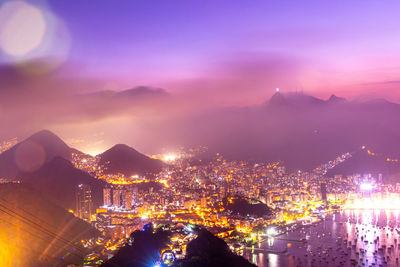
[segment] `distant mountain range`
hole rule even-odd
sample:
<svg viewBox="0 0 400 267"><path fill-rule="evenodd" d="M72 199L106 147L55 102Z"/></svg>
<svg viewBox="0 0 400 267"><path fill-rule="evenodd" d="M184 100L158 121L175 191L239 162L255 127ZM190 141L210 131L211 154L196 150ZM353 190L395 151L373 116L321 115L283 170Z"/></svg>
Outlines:
<svg viewBox="0 0 400 267"><path fill-rule="evenodd" d="M220 153L229 159L238 159L252 161L283 161L289 170L311 170L321 164L329 161L344 153L356 151L363 145L379 153L394 158L400 158L400 105L381 99L366 101L350 101L334 95L325 100L301 93L284 93L277 92L269 100L258 106L224 108L207 112L206 114L184 117L174 122L170 128L164 129L163 140L178 140L180 145L189 146L205 145L209 147L210 154ZM48 131L40 131L0 155L0 177L15 177L22 173L33 173L56 156L69 160L71 151L78 152L70 148L60 139ZM100 155L100 163L105 164L107 173L122 173L128 176L136 174L143 175L159 172L164 165L161 161L150 158L125 145L120 144L113 147ZM145 87L129 90L121 93L125 95L155 94L164 95L163 90L156 91ZM389 168L386 172L390 174L397 172L395 168ZM114 92L107 97L119 97L120 93ZM358 168L349 166L349 172ZM355 158L345 165L351 165Z"/></svg>
<svg viewBox="0 0 400 267"><path fill-rule="evenodd" d="M84 95L79 95L79 98L87 102L91 102L95 101L102 105L116 105L121 106L121 104L133 104L138 101L142 101L148 99L152 101L161 98L170 97L169 93L163 89L159 88L155 88L144 86L141 86L121 91L106 90L83 94Z"/></svg>
<svg viewBox="0 0 400 267"><path fill-rule="evenodd" d="M276 161L281 160L291 170L310 170L321 164L329 161L346 152L355 151L364 145L378 152L395 157L400 157L400 105L380 99L367 101L348 101L343 98L333 95L327 100L320 99L303 93L291 93L285 94L277 92L269 100L258 106L246 107L233 107L222 109L183 121L177 128L176 139L186 141L186 145L207 145L212 153L218 152L231 159L262 161Z"/></svg>

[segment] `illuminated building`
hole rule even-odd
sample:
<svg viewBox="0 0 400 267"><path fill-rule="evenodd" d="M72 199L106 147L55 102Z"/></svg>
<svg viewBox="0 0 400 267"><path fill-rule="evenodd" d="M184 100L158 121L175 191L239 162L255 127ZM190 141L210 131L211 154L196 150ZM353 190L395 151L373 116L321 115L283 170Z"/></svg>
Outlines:
<svg viewBox="0 0 400 267"><path fill-rule="evenodd" d="M321 183L320 188L321 186L321 199L326 201L327 199L327 194L326 183Z"/></svg>
<svg viewBox="0 0 400 267"><path fill-rule="evenodd" d="M133 195L131 190L125 190L124 193L123 197L124 207L125 209L130 210L132 209Z"/></svg>
<svg viewBox="0 0 400 267"><path fill-rule="evenodd" d="M92 207L91 189L89 185L79 184L76 190L76 213L77 217L78 217L89 222L91 221Z"/></svg>
<svg viewBox="0 0 400 267"><path fill-rule="evenodd" d="M104 188L103 191L103 198L104 206L110 206L112 205L111 192L111 188Z"/></svg>
<svg viewBox="0 0 400 267"><path fill-rule="evenodd" d="M277 173L279 176L283 176L286 172L286 168L283 166L279 166L277 169Z"/></svg>
<svg viewBox="0 0 400 267"><path fill-rule="evenodd" d="M207 206L207 199L204 195L201 199L201 208L206 208Z"/></svg>
<svg viewBox="0 0 400 267"><path fill-rule="evenodd" d="M113 206L117 208L121 207L122 205L121 201L122 191L121 189L114 189L113 192Z"/></svg>

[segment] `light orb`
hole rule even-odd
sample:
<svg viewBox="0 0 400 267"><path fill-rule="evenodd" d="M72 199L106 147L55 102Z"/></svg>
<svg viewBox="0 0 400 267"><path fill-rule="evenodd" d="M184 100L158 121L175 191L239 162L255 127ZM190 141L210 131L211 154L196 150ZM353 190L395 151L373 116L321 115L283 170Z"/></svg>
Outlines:
<svg viewBox="0 0 400 267"><path fill-rule="evenodd" d="M25 56L25 55L39 47L42 43L47 30L46 20L42 11L34 6L22 1L12 1L4 4L0 7L0 46L4 53L10 56L19 57Z"/></svg>

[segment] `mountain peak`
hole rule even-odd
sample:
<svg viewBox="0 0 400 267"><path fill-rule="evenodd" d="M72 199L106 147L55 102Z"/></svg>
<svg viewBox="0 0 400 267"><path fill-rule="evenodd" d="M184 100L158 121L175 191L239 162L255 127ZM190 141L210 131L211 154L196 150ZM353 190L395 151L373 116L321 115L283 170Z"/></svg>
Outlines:
<svg viewBox="0 0 400 267"><path fill-rule="evenodd" d="M348 101L344 98L340 97L338 97L334 94L332 94L327 101L327 102L332 103L342 103Z"/></svg>
<svg viewBox="0 0 400 267"><path fill-rule="evenodd" d="M268 103L269 106L276 106L274 107L285 105L287 104L287 102L285 98L282 93L278 92L277 92L273 94Z"/></svg>
<svg viewBox="0 0 400 267"><path fill-rule="evenodd" d="M60 138L55 134L52 132L48 130L42 130L38 132L37 132L29 137L24 141L21 143L26 142L33 142L37 144L38 144L45 149L48 154L48 159L50 159L56 156L61 156L67 159L70 159L71 155L71 150L69 146Z"/></svg>
<svg viewBox="0 0 400 267"><path fill-rule="evenodd" d="M137 152L135 153L141 154L138 151L131 147L125 144L115 144L115 145L111 147L111 148L104 152L103 153L103 154L107 152L116 151L123 153L132 153Z"/></svg>
<svg viewBox="0 0 400 267"><path fill-rule="evenodd" d="M155 173L160 172L164 164L163 162L150 158L134 149L124 144L117 144L101 154L100 155L100 164L106 164L106 173L122 173L127 176L137 174Z"/></svg>
<svg viewBox="0 0 400 267"><path fill-rule="evenodd" d="M61 157L70 161L72 149L68 145L55 134L48 130L42 130L32 135L26 139L20 142L10 149L0 155L0 176L11 178L15 178L18 174L26 172L31 172L38 169L45 163L56 157Z"/></svg>
<svg viewBox="0 0 400 267"><path fill-rule="evenodd" d="M48 137L55 138L59 138L59 137L49 130L45 129L41 130L31 135L28 139L31 138L35 138L39 137L48 138Z"/></svg>

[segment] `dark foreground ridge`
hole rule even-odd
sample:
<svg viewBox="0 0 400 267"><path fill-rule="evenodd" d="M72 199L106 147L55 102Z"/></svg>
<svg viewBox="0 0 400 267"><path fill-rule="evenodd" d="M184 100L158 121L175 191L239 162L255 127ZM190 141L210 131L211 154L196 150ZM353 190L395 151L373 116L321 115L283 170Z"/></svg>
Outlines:
<svg viewBox="0 0 400 267"><path fill-rule="evenodd" d="M112 258L100 266L102 267L138 267L159 266L188 267L218 267L230 266L235 267L253 267L255 266L242 257L231 252L226 242L215 236L210 232L201 228L196 228L194 231L197 237L188 243L185 257L168 265L162 262L162 256L160 252L166 248L169 240L170 232L162 230L154 231L152 226L142 231L137 230L131 234L128 243L120 249L113 258Z"/></svg>
<svg viewBox="0 0 400 267"><path fill-rule="evenodd" d="M30 186L22 183L5 183L0 185L0 266L64 266L82 261L88 252L85 248L81 246L80 240L89 238L99 236L100 232L84 221L79 219L61 207L52 203L52 202Z"/></svg>

